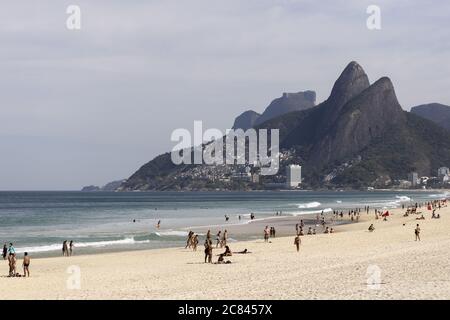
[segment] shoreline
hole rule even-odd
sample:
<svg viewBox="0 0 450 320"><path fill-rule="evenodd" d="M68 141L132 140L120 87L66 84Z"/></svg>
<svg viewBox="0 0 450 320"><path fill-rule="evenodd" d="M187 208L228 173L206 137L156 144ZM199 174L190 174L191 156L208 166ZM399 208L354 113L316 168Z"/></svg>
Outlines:
<svg viewBox="0 0 450 320"><path fill-rule="evenodd" d="M0 298L7 299L320 299L450 299L450 215L450 208L446 206L439 211L441 219L430 219L431 213L423 209L426 220L416 220L419 215L403 216L403 209L389 210L391 214L387 221L375 220L373 211L369 214L361 213L361 221L335 227L336 233L301 237L302 242L300 252L296 252L293 244L294 228L289 236L272 238L270 243L264 243L261 236L257 239L230 243L231 250L235 252L248 248L250 254L236 254L226 258L233 262L228 265L204 264L202 240L197 252L179 247L115 253L100 253L67 257L31 259L31 278L12 278L0 277L0 286L14 288L8 291L1 290ZM367 284L371 270L380 270L380 280L372 288ZM413 232L416 222L422 227L422 242L415 242ZM68 284L79 274L80 288L71 288ZM213 249L214 261L223 249ZM375 225L375 232L366 231L371 222ZM2 270L6 270L6 263L1 263Z"/></svg>

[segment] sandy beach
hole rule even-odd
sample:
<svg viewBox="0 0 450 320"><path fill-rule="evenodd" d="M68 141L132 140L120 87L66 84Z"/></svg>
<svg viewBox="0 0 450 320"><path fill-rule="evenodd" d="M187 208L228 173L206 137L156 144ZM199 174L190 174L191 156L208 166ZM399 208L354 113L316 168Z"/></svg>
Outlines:
<svg viewBox="0 0 450 320"><path fill-rule="evenodd" d="M7 278L7 261L0 261L0 299L255 299L450 299L450 206L436 211L441 214L441 219L431 219L431 211L423 209L425 220L415 221L419 214L403 218L404 209L390 210L388 221L376 220L372 209L369 214L363 213L359 222L335 227L336 233L311 236L303 236L300 252L296 252L294 244L295 223L291 223L292 235L274 238L267 244L262 239L230 243L231 251L250 250L250 254L236 254L228 258L233 263L224 265L204 264L203 241L202 236L197 253L183 248L163 249L66 257L33 259L30 268L31 278ZM421 242L415 241L413 233L417 222L421 228ZM224 249L214 249L214 262L217 256ZM375 227L374 233L366 230L372 222ZM17 264L21 268L22 260L20 254Z"/></svg>

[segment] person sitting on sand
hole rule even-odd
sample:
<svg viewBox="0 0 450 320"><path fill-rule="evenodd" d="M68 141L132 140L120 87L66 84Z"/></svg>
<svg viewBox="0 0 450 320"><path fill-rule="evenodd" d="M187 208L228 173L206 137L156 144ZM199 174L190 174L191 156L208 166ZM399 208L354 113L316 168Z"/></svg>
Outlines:
<svg viewBox="0 0 450 320"><path fill-rule="evenodd" d="M326 234L330 233L329 232L329 227L326 227L325 231L323 232Z"/></svg>
<svg viewBox="0 0 450 320"><path fill-rule="evenodd" d="M330 228L330 233L334 233L334 229L332 228Z"/></svg>
<svg viewBox="0 0 450 320"><path fill-rule="evenodd" d="M24 255L23 264L22 264L24 272L24 277L30 276L29 268L31 259L29 257L27 252L25 252Z"/></svg>
<svg viewBox="0 0 450 320"><path fill-rule="evenodd" d="M311 234L316 235L316 229L314 227L313 232L313 233Z"/></svg>
<svg viewBox="0 0 450 320"><path fill-rule="evenodd" d="M307 235L312 235L312 229L310 226L307 233Z"/></svg>
<svg viewBox="0 0 450 320"><path fill-rule="evenodd" d="M232 253L229 247L230 246L225 246L225 252L222 254L225 256L232 256Z"/></svg>
<svg viewBox="0 0 450 320"><path fill-rule="evenodd" d="M371 224L368 229L370 232L373 232L375 229L373 224Z"/></svg>
<svg viewBox="0 0 450 320"><path fill-rule="evenodd" d="M294 240L294 244L296 247L297 252L299 252L300 244L301 244L301 240L299 235L297 235Z"/></svg>
<svg viewBox="0 0 450 320"><path fill-rule="evenodd" d="M224 255L222 254L220 254L218 259L217 264L230 264L231 262L230 260L226 260L225 262L224 257Z"/></svg>

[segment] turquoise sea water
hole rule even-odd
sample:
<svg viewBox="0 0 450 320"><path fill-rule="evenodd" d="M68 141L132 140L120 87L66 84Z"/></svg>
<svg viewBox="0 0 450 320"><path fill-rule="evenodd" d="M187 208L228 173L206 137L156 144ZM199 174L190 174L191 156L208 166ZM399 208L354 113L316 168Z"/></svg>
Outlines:
<svg viewBox="0 0 450 320"><path fill-rule="evenodd" d="M229 224L249 223L249 216L252 211L259 220L273 215L277 211L282 211L283 215L317 214L317 212L362 207L369 204L372 208L393 208L405 204L430 200L448 196L448 193L436 191L426 192L385 191L367 192L328 192L289 191L285 192L137 192L133 193L81 192L0 192L0 239L2 243L13 242L19 254L26 251L39 255L60 255L62 240L74 240L76 252L86 253L104 251L144 249L179 246L184 244L187 229L192 226L219 226ZM225 224L224 214L229 216L230 220ZM161 219L161 228L157 229L156 224ZM243 216L241 220L237 220L239 215Z"/></svg>

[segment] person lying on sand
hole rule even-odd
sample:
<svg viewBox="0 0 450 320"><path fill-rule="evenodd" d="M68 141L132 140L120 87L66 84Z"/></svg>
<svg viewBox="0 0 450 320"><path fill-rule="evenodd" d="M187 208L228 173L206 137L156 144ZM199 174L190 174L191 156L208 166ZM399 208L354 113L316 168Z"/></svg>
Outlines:
<svg viewBox="0 0 450 320"><path fill-rule="evenodd" d="M244 249L243 251L235 252L233 253L236 254L244 254L251 253L251 252L247 250L249 249Z"/></svg>
<svg viewBox="0 0 450 320"><path fill-rule="evenodd" d="M415 219L418 220L425 220L425 217L423 215L422 213L421 217Z"/></svg>

